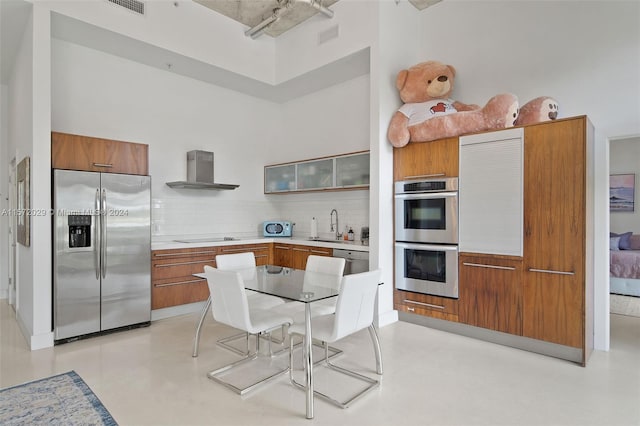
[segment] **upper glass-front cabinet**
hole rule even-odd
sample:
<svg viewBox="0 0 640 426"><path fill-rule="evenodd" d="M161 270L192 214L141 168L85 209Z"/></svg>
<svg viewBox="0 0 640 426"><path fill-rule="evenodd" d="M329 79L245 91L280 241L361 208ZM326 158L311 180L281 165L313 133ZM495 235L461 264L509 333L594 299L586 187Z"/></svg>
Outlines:
<svg viewBox="0 0 640 426"><path fill-rule="evenodd" d="M337 190L344 189L366 189L369 185L369 151L356 153L270 166L265 166L265 193L278 193L300 191Z"/></svg>

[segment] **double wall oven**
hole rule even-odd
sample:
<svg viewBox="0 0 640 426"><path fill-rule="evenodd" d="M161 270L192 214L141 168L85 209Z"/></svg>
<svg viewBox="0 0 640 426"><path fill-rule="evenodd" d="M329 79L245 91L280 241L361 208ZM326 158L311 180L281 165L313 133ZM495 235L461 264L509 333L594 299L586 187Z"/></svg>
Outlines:
<svg viewBox="0 0 640 426"><path fill-rule="evenodd" d="M395 183L395 280L397 289L426 294L454 298L458 298L458 178L432 178L430 179L399 181Z"/></svg>

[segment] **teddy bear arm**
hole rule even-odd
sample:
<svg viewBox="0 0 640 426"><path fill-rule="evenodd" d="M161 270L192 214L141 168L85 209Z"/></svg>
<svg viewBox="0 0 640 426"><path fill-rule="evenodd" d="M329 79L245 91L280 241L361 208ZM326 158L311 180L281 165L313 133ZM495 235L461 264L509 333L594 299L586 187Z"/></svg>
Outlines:
<svg viewBox="0 0 640 426"><path fill-rule="evenodd" d="M475 104L467 104L456 101L454 101L453 105L457 111L468 111L479 110L481 107Z"/></svg>
<svg viewBox="0 0 640 426"><path fill-rule="evenodd" d="M409 119L405 115L400 112L395 112L392 118L388 128L388 138L391 143L394 147L399 148L405 146L409 141L410 134L408 129L408 125Z"/></svg>

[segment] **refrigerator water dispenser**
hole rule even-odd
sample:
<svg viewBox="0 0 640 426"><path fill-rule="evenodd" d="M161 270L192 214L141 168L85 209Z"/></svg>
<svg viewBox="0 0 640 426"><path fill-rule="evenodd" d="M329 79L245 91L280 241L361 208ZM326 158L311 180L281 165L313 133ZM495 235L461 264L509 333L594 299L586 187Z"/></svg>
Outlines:
<svg viewBox="0 0 640 426"><path fill-rule="evenodd" d="M69 248L74 248L91 247L91 215L68 215L69 241Z"/></svg>

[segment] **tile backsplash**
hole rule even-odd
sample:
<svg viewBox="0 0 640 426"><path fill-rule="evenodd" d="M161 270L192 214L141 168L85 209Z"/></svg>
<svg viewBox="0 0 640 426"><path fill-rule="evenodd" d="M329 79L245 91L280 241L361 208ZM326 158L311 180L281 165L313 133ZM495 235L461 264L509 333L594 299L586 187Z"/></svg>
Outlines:
<svg viewBox="0 0 640 426"><path fill-rule="evenodd" d="M152 233L154 240L159 241L185 235L218 237L231 236L239 238L247 238L261 236L261 225L264 220L288 220L294 223L293 232L294 237L305 238L310 236L312 216L316 218L318 233L321 238L335 238L335 232L330 232L330 211L336 209L339 215L339 232L344 233L349 226L354 230L356 240L360 240L360 228L369 224L369 191L363 190L320 193L304 193L266 196L261 200L256 201L193 197L152 199Z"/></svg>

